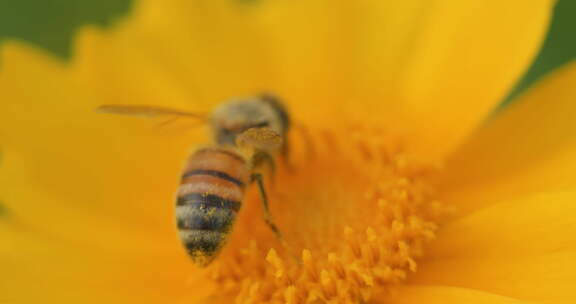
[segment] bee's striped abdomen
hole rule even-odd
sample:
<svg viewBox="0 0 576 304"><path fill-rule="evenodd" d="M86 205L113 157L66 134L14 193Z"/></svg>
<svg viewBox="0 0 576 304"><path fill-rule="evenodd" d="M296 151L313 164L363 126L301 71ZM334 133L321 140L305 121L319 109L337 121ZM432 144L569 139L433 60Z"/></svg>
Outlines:
<svg viewBox="0 0 576 304"><path fill-rule="evenodd" d="M244 159L233 151L217 148L201 149L192 154L182 175L182 182L179 190L176 211L178 230L182 241L193 261L202 266L210 263L224 243L227 235L231 228L242 201L245 186L248 180L248 170Z"/></svg>

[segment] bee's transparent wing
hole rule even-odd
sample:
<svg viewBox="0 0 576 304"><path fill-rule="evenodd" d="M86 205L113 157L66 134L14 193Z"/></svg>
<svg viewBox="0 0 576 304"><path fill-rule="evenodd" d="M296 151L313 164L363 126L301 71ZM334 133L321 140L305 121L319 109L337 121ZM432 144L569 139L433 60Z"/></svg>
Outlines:
<svg viewBox="0 0 576 304"><path fill-rule="evenodd" d="M204 113L195 113L164 107L145 105L102 105L97 108L97 112L104 113L124 115L144 117L151 118L174 117L172 118L178 117L185 118L183 117L204 121L208 120L208 115Z"/></svg>
<svg viewBox="0 0 576 304"><path fill-rule="evenodd" d="M203 125L208 121L210 115L203 113L194 113L166 107L153 106L147 105L102 105L95 110L99 113L114 114L132 116L156 119L160 119L161 121L156 127L164 130L167 126L172 126L171 130L174 130L174 127L181 127L184 129L188 129Z"/></svg>

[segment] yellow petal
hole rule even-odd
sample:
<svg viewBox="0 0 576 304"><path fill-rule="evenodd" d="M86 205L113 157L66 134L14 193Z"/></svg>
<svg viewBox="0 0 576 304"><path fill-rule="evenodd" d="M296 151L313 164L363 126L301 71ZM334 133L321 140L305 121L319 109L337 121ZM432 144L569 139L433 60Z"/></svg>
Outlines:
<svg viewBox="0 0 576 304"><path fill-rule="evenodd" d="M103 247L113 243L126 250L134 251L133 246L137 243L151 250L164 250L153 245L161 239L169 244L176 240L171 209L165 206L171 202L181 163L187 151L189 137L176 138L153 130L152 123L95 114L96 98L80 89L61 64L40 52L19 44L5 45L2 55L3 68L0 74L0 99L6 101L0 104L0 137L2 141L3 163L0 178L2 200L9 210L11 216L41 231Z"/></svg>
<svg viewBox="0 0 576 304"><path fill-rule="evenodd" d="M449 285L475 289L521 299L535 301L563 301L570 303L576 301L576 292L572 286L576 276L576 222L573 217L576 192L541 195L537 197L496 205L464 218L449 225L438 234L438 241L432 244L428 255L412 278L412 283Z"/></svg>
<svg viewBox="0 0 576 304"><path fill-rule="evenodd" d="M207 285L197 285L193 274L197 274L181 247L175 229L170 205L181 162L187 151L188 135L178 139L153 129L151 122L132 121L93 113L98 100L79 85L61 63L39 51L17 43L11 43L3 47L1 58L3 65L0 74L0 99L6 101L0 104L0 136L2 145L1 198L7 210L0 223L0 266L4 274L0 279L0 300L19 303L51 302L66 303L138 302L158 303L167 299L172 301L202 297Z"/></svg>
<svg viewBox="0 0 576 304"><path fill-rule="evenodd" d="M412 286L404 286L398 289L388 302L381 303L400 304L419 304L423 303L430 304L459 304L463 303L470 304L518 304L526 302L515 299L471 289L461 288L450 286L435 286L416 285Z"/></svg>
<svg viewBox="0 0 576 304"><path fill-rule="evenodd" d="M142 39L140 31L134 30L127 34L127 26L122 26L115 30L104 32L97 29L88 27L81 30L76 41L74 63L71 67L71 72L77 83L97 97L95 106L103 104L128 104L132 103L141 104L163 105L168 107L183 108L189 107L191 101L196 101L196 106L200 105L196 96L190 89L189 79L186 80L171 67L172 60L163 60L163 56L151 54L153 43L150 42L150 37ZM205 109L195 107L194 111L201 111Z"/></svg>
<svg viewBox="0 0 576 304"><path fill-rule="evenodd" d="M295 114L304 119L347 116L376 119L379 123L401 128L411 136L408 145L432 158L452 148L482 120L505 95L533 58L545 33L553 0L517 1L464 1L442 0L432 2L420 0L404 1L334 1L324 0L302 1L257 1L247 4L240 1L218 0L208 2L175 0L167 1L146 0L138 3L132 20L123 24L113 37L92 39L80 42L77 48L81 74L98 90L108 92L110 87L118 87L108 98L126 103L142 101L162 103L162 91L146 84L157 83L168 90L165 97L177 105L189 100L196 107L195 101L212 104L229 97L271 91L290 101L290 108L302 109Z"/></svg>
<svg viewBox="0 0 576 304"><path fill-rule="evenodd" d="M111 246L108 251L94 250L76 243L67 242L51 237L45 233L38 233L15 223L3 221L0 225L0 234L3 242L9 243L9 248L0 248L0 265L3 274L0 278L0 300L10 303L123 303L135 301L141 303L178 303L186 299L197 301L206 296L205 292L209 291L211 286L196 280L190 274L194 272L186 257L182 255L167 256L142 254L122 255Z"/></svg>
<svg viewBox="0 0 576 304"><path fill-rule="evenodd" d="M549 76L534 88L529 91L510 107L498 115L474 136L448 163L446 173L442 182L446 200L455 203L462 213L520 195L524 196L534 193L572 189L576 186L576 110L576 63L571 63Z"/></svg>
<svg viewBox="0 0 576 304"><path fill-rule="evenodd" d="M138 1L131 17L115 29L102 34L92 28L85 29L77 43L74 70L85 84L101 94L101 103L131 103L172 105L180 107L191 107L192 111L205 110L207 105L213 105L231 97L251 95L269 89L269 76L265 47L241 10L235 1L217 0L208 2L196 1Z"/></svg>
<svg viewBox="0 0 576 304"><path fill-rule="evenodd" d="M576 300L576 293L573 283L576 279L576 253L573 249L571 252L559 252L530 257L513 257L465 259L448 259L440 261L428 261L422 264L418 271L409 280L412 284L422 284L445 285L476 289L509 297L532 301L572 303ZM540 241L534 238L534 242Z"/></svg>
<svg viewBox="0 0 576 304"><path fill-rule="evenodd" d="M545 33L554 1L427 1L343 1L315 0L311 1L262 1L245 10L253 10L258 26L270 48L277 75L274 90L298 105L326 113L326 103L348 106L339 115L377 118L380 124L401 126L412 137L409 145L430 157L436 156L450 149L479 124L502 99L528 66L537 51Z"/></svg>
<svg viewBox="0 0 576 304"><path fill-rule="evenodd" d="M576 216L576 191L568 192L540 194L505 202L499 203L473 213L448 224L439 231L438 239L431 246L426 255L426 260L475 258L492 259L534 256L561 251L576 250Z"/></svg>
<svg viewBox="0 0 576 304"><path fill-rule="evenodd" d="M402 74L400 98L408 116L407 125L415 128L416 146L428 154L443 153L452 149L473 131L502 100L529 66L544 39L555 1L440 1L433 6L432 13L427 18L423 28L413 46L411 58Z"/></svg>

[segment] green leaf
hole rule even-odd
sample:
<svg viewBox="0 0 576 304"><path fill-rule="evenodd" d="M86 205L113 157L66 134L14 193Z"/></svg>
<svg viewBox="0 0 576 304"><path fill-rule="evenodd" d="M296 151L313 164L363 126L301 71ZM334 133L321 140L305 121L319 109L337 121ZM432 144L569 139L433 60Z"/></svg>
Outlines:
<svg viewBox="0 0 576 304"><path fill-rule="evenodd" d="M549 33L541 50L535 61L522 79L507 99L502 106L508 105L513 99L541 78L555 69L572 60L576 59L576 1L572 0L562 0L557 3Z"/></svg>
<svg viewBox="0 0 576 304"><path fill-rule="evenodd" d="M21 39L47 49L60 56L66 57L70 55L72 39L77 28L85 24L94 24L104 26L111 24L116 19L130 11L132 4L132 0L86 0L82 1L74 0L1 0L0 5L0 42L10 39Z"/></svg>

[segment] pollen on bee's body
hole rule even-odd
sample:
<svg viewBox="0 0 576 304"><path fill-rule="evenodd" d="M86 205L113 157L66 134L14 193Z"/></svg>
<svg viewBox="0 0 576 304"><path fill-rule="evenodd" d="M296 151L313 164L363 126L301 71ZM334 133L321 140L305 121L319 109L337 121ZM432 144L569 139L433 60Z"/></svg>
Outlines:
<svg viewBox="0 0 576 304"><path fill-rule="evenodd" d="M417 270L417 261L423 252L423 246L434 238L442 208L430 179L436 167L419 163L398 146L398 140L376 139L373 135L377 130L364 135L361 131L370 128L359 128L351 137L343 138L333 129L317 129L304 137L294 133L289 139L291 144L290 167L280 164L274 185L269 191L272 215L284 236L284 244L278 242L264 225L259 215L257 194L249 193L231 241L235 245L228 247L209 272L209 277L225 287L222 292L236 294L237 303L313 303L320 302L343 303L356 303L369 300L374 293L382 291L404 280L410 273ZM313 147L306 146L311 142Z"/></svg>

